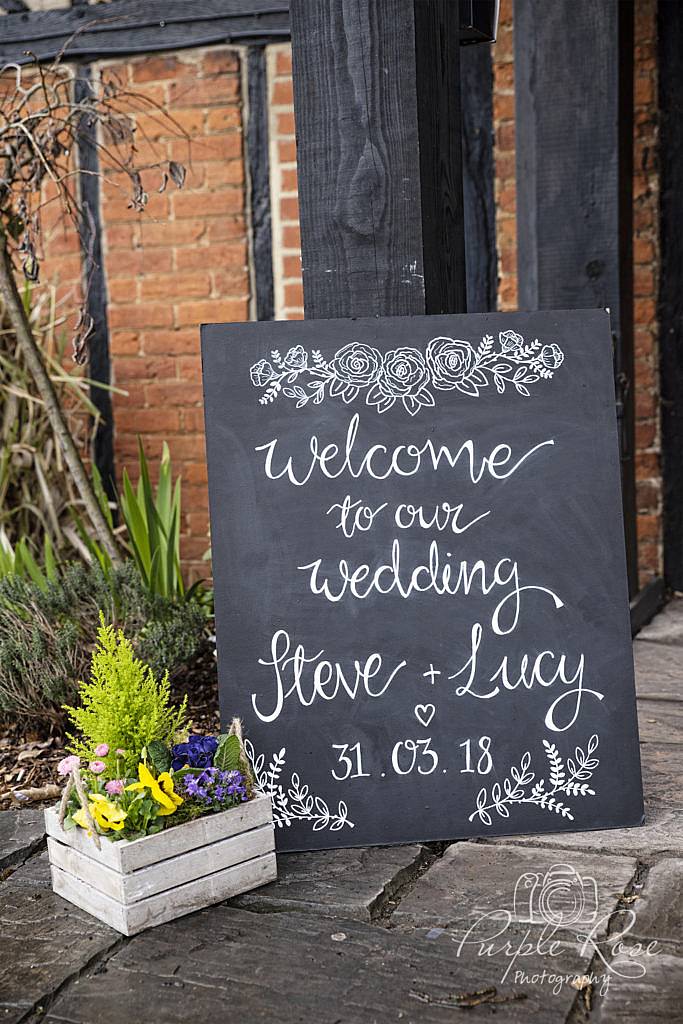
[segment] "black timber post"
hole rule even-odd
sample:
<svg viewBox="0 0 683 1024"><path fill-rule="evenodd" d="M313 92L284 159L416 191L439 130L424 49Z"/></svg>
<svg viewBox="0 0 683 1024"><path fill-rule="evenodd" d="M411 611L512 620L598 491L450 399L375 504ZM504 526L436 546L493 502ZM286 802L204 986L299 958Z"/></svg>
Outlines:
<svg viewBox="0 0 683 1024"><path fill-rule="evenodd" d="M269 114L265 46L249 46L247 53L248 109L245 152L250 185L250 194L253 265L253 290L255 298L256 320L273 320L274 312L271 209L270 194L270 171L268 118Z"/></svg>
<svg viewBox="0 0 683 1024"><path fill-rule="evenodd" d="M623 507L630 593L636 593L638 585L634 445L632 285L632 201L633 5L626 0L514 0L516 112L518 272L520 309L609 307L613 329L621 451Z"/></svg>
<svg viewBox="0 0 683 1024"><path fill-rule="evenodd" d="M664 498L664 571L666 584L677 591L683 589L683 237L683 5L661 1L658 5L659 93L660 119L660 233L661 261L658 317L660 332L661 431Z"/></svg>
<svg viewBox="0 0 683 1024"><path fill-rule="evenodd" d="M308 317L399 315L466 311L460 105L459 4L441 0L294 0L290 6L305 312Z"/></svg>
<svg viewBox="0 0 683 1024"><path fill-rule="evenodd" d="M495 310L497 301L497 259L494 188L493 127L493 75L491 47L485 44L463 46L460 52L461 76L464 219L467 299L467 312L486 312Z"/></svg>
<svg viewBox="0 0 683 1024"><path fill-rule="evenodd" d="M110 392L111 368L107 314L106 278L103 265L101 233L99 163L96 138L97 126L95 122L90 126L85 115L78 130L78 154L80 198L84 216L79 226L80 241L83 260L83 274L86 312L92 319L92 332L88 340L89 354L90 398L100 417L93 442L93 459L101 476L104 489L111 502L116 500L113 411ZM76 102L85 102L91 94L91 68L86 65L79 68L74 87Z"/></svg>

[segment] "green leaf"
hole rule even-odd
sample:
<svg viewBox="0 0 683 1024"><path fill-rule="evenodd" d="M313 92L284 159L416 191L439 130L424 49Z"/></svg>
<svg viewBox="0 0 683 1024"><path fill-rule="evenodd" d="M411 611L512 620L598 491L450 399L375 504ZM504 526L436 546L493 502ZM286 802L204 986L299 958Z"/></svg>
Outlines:
<svg viewBox="0 0 683 1024"><path fill-rule="evenodd" d="M57 562L56 561L52 544L49 535L46 533L44 537L44 562L45 570L48 581L52 582L56 582L58 578Z"/></svg>
<svg viewBox="0 0 683 1024"><path fill-rule="evenodd" d="M113 519L111 507L103 486L101 475L96 465L93 463L92 468L93 486L98 502L110 528L113 529Z"/></svg>
<svg viewBox="0 0 683 1024"><path fill-rule="evenodd" d="M158 774L169 771L171 766L172 759L170 750L161 740L150 740L146 746L147 755L152 765Z"/></svg>
<svg viewBox="0 0 683 1024"><path fill-rule="evenodd" d="M16 546L15 563L15 571L19 574L26 572L41 591L46 592L48 588L48 583L47 579L37 564L30 551L25 537L22 537Z"/></svg>
<svg viewBox="0 0 683 1024"><path fill-rule="evenodd" d="M133 550L134 557L146 585L150 585L151 556L150 545L146 521L143 514L141 506L134 492L126 468L123 472L123 494L121 502L122 511Z"/></svg>
<svg viewBox="0 0 683 1024"><path fill-rule="evenodd" d="M241 761L241 746L238 737L234 735L223 735L219 737L218 746L214 755L214 766L225 771L239 770Z"/></svg>

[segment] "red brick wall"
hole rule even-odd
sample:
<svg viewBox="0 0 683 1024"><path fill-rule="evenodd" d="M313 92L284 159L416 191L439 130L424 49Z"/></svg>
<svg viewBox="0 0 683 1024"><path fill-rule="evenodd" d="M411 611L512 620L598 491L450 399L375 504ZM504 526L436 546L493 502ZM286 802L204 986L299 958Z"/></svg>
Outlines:
<svg viewBox="0 0 683 1024"><path fill-rule="evenodd" d="M271 199L275 319L303 319L303 298L297 188L296 151L292 89L291 48L288 43L268 47L268 66Z"/></svg>
<svg viewBox="0 0 683 1024"><path fill-rule="evenodd" d="M138 433L151 460L157 460L164 440L168 442L175 471L183 475L182 553L192 576L208 574L201 557L208 547L208 508L203 426L199 323L248 320L250 295L243 150L240 54L235 49L220 47L149 56L101 65L102 76L112 75L168 112L165 119L152 107L136 115L138 159L149 163L172 158L187 166L187 181L181 192L171 184L160 195L158 170L142 176L151 200L143 215L128 209L120 175L111 174L103 190L102 214L110 335L114 384L128 393L114 398L115 450L118 468L136 463ZM178 126L192 138L191 146L178 135Z"/></svg>
<svg viewBox="0 0 683 1024"><path fill-rule="evenodd" d="M641 585L662 571L662 488L660 466L660 436L656 302L659 251L658 222L659 187L657 148L656 0L640 0L636 5L634 68L634 108L635 122L634 145L634 291L636 438L636 456L639 562Z"/></svg>

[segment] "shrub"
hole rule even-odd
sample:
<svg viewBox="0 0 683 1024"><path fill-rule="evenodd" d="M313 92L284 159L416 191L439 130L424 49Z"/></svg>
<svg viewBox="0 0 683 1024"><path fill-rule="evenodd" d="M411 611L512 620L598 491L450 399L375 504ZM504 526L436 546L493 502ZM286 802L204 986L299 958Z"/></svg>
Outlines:
<svg viewBox="0 0 683 1024"><path fill-rule="evenodd" d="M75 702L78 681L86 676L101 609L107 623L122 627L131 640L135 653L149 663L156 674L177 672L200 652L204 643L205 615L195 601L180 604L148 593L132 561L106 575L100 567L73 563L66 566L59 578L43 588L33 580L10 575L0 579L0 714L10 714L61 725L64 719L62 704Z"/></svg>
<svg viewBox="0 0 683 1024"><path fill-rule="evenodd" d="M158 682L152 669L135 656L133 646L122 631L107 625L101 614L96 647L93 653L89 681L79 683L80 707L65 707L72 725L82 734L79 738L69 735L70 751L87 760L95 759L98 745L106 744L109 749L100 756L110 771L117 771L117 760L124 762L126 775L134 774L144 748L154 740L167 746L171 745L177 732L187 725L187 698L177 709L171 705L168 672Z"/></svg>

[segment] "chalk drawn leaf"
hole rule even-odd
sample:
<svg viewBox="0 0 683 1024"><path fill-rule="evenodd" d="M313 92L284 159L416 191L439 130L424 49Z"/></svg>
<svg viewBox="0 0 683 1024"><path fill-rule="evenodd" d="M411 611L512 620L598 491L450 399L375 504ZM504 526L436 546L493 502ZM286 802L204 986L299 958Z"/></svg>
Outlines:
<svg viewBox="0 0 683 1024"><path fill-rule="evenodd" d="M342 827L354 828L354 823L348 819L348 807L344 801L340 801L336 811L330 809L322 797L312 795L307 784L302 783L299 773L295 771L291 772L287 789L278 781L286 765L286 748L282 748L270 758L268 770L264 772L265 758L263 752L257 755L251 741L247 739L244 744L253 770L257 787L270 795L273 805L273 821L278 828L289 827L296 821L309 822L314 832L328 828L338 832Z"/></svg>
<svg viewBox="0 0 683 1024"><path fill-rule="evenodd" d="M548 783L542 778L535 782L531 789L526 789L533 781L536 775L531 770L531 753L527 751L522 757L519 766L513 765L501 784L497 782L491 788L490 797L486 788L479 789L476 799L476 808L469 817L469 822L477 818L487 827L492 824L490 811L494 810L502 817L509 818L511 807L526 804L574 821L573 808L564 800L559 799L559 795L575 798L595 796L597 792L587 784L598 764L600 759L588 757L579 746L575 751L576 762L570 758L565 762L556 744L544 739L543 744L550 770ZM594 754L600 741L595 733L590 739L587 748L589 754Z"/></svg>

